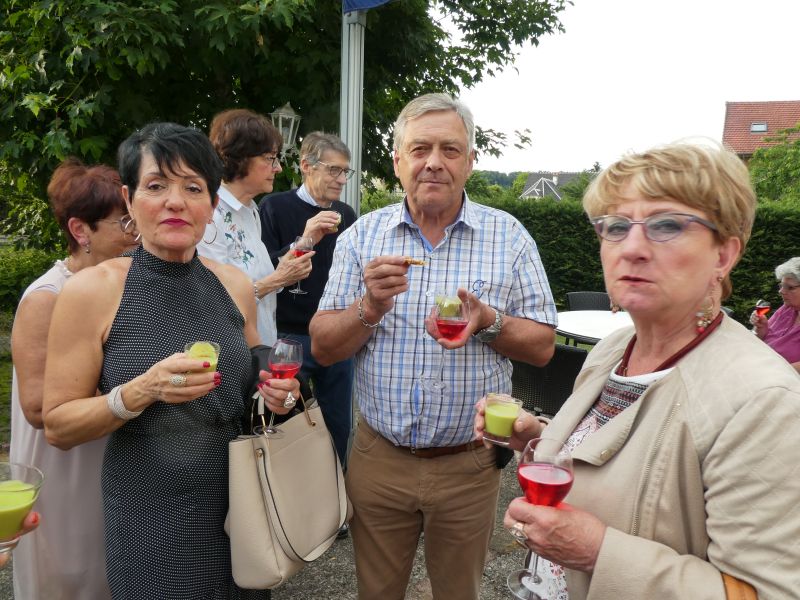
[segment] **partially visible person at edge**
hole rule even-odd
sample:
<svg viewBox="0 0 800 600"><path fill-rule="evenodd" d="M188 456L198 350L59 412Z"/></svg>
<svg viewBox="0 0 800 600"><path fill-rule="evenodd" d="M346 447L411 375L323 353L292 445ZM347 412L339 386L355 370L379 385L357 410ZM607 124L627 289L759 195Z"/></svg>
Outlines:
<svg viewBox="0 0 800 600"><path fill-rule="evenodd" d="M303 364L300 375L311 379L317 400L336 447L341 464L346 465L347 448L352 425L352 393L353 367L351 357L326 367L313 359L308 326L316 311L327 281L338 236L357 220L352 207L339 200L344 186L353 173L350 167L350 151L341 139L334 135L313 131L304 137L300 151L300 167L304 183L297 189L268 196L261 201L259 208L262 224L262 238L275 264L288 252L290 244L299 236L311 238L314 244L313 269L310 276L301 283L304 294L294 294L286 287L277 297L277 324L279 336L300 341L303 346Z"/></svg>
<svg viewBox="0 0 800 600"><path fill-rule="evenodd" d="M775 270L775 275L779 283L778 288L784 304L769 318L752 313L750 321L753 325L756 335L791 364L798 372L800 369L800 257L795 257L780 265Z"/></svg>
<svg viewBox="0 0 800 600"><path fill-rule="evenodd" d="M510 502L503 524L521 534L529 548L544 557L538 569L554 599L664 598L726 599L722 573L751 584L763 600L797 597L797 568L800 563L800 513L797 509L800 487L795 458L800 452L800 381L794 369L741 325L722 313L719 305L732 292L729 274L741 256L750 237L756 201L745 165L728 150L676 143L623 158L598 175L585 193L584 207L598 234L606 288L615 304L630 312L634 325L605 337L589 354L569 399L547 427L525 412L516 422L512 446L519 451L529 439L544 436L571 448L575 479L565 505L555 508L530 505L520 497ZM479 401L475 430L482 436L484 400Z"/></svg>
<svg viewBox="0 0 800 600"><path fill-rule="evenodd" d="M104 533L102 520L97 518L102 510L100 474L107 435L65 453L48 444L43 430L42 411L44 375L50 320L57 298L68 278L78 272L138 246L138 233L126 209L118 173L106 165L86 166L75 158L64 161L54 172L47 189L52 210L67 239L68 255L30 285L23 295L16 313L11 338L14 367L12 384L10 461L37 466L45 475L46 481L37 500L37 509L47 513L48 519L35 533L22 539L14 553L13 569L14 589L16 598L81 599L93 600L110 597L105 571Z"/></svg>
<svg viewBox="0 0 800 600"><path fill-rule="evenodd" d="M555 308L534 241L518 221L506 213L470 202L463 189L474 162L474 121L467 106L445 94L428 94L412 100L400 113L394 128L394 168L407 194L403 202L365 215L339 237L326 289L310 328L314 357L322 364L331 364L355 355L356 393L361 415L350 456L346 482L355 513L351 524L360 599L404 597L419 537L424 532L426 561L434 598L477 599L497 504L500 477L495 452L473 438L474 398L491 391L511 392L511 358L544 366L554 351ZM460 300L471 305L471 319L462 334L451 342L438 335L427 318L435 301L435 290L458 288ZM452 350L445 356L445 392L429 392L420 387L420 375L435 375L442 347ZM424 260L424 265L409 266L406 257Z"/></svg>
<svg viewBox="0 0 800 600"><path fill-rule="evenodd" d="M228 442L240 434L244 405L243 391L250 382L250 348L259 343L252 283L239 269L197 256L196 248L211 220L223 168L207 137L197 130L171 123L153 123L132 134L119 146L118 163L127 207L141 234L142 245L129 257L112 259L73 275L60 293L51 321L45 379L43 418L48 442L65 450L110 434L102 469L108 582L114 599L266 598L268 592L240 590L232 581L229 539L223 530L228 504ZM284 415L287 393L299 394L298 380L269 379L259 387L270 410ZM221 349L215 371L211 360L191 357L183 351L187 343L203 340L216 342Z"/></svg>
<svg viewBox="0 0 800 600"><path fill-rule="evenodd" d="M213 220L207 227L202 244L198 244L198 254L237 267L250 278L252 292L256 299L259 337L266 346L273 346L277 338L276 319L276 296L278 291L307 277L311 271L313 253L296 258L286 251L275 267L262 240L262 227L254 197L272 191L275 175L281 171L279 156L282 140L280 133L265 117L246 109L232 109L217 114L212 121L209 134L212 145L223 163L223 182L217 193L220 199L214 211Z"/></svg>

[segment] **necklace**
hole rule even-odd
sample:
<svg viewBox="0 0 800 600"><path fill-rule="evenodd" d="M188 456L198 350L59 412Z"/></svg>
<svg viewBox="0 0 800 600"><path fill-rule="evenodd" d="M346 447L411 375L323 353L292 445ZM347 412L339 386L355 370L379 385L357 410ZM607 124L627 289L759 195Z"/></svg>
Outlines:
<svg viewBox="0 0 800 600"><path fill-rule="evenodd" d="M70 261L70 257L68 257L62 261L63 260L56 260L55 264L59 269L64 277L67 278L71 277L74 273L68 268L68 262Z"/></svg>
<svg viewBox="0 0 800 600"><path fill-rule="evenodd" d="M720 325L722 318L722 313L721 311L705 329L689 342L656 367L653 372L661 371L673 366L674 364L698 345L712 332ZM634 333L626 348L619 366L615 372L618 375L627 376L628 365L637 337Z"/></svg>

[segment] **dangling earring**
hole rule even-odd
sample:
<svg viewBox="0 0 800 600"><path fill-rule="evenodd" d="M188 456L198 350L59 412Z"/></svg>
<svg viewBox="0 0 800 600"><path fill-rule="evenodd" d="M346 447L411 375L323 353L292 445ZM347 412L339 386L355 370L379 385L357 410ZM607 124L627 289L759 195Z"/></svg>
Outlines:
<svg viewBox="0 0 800 600"><path fill-rule="evenodd" d="M137 231L136 236L134 236L134 241L138 242L141 240L142 234L138 230L135 219L129 216L128 216L123 229L123 233L126 235L131 235L133 231Z"/></svg>
<svg viewBox="0 0 800 600"><path fill-rule="evenodd" d="M696 328L696 332L701 335L714 319L714 309L713 292L716 287L723 279L723 275L716 275L716 282L712 287L707 298L707 304L700 309L695 315L697 317Z"/></svg>
<svg viewBox="0 0 800 600"><path fill-rule="evenodd" d="M208 241L204 238L203 237L203 242L209 245L214 243L218 234L218 230L216 225L214 221L212 220L207 223L215 228L214 229L214 233L213 238L209 241Z"/></svg>
<svg viewBox="0 0 800 600"><path fill-rule="evenodd" d="M713 320L713 301L710 295L707 300L707 304L698 311L695 315L697 317L696 328L696 332L699 334L703 333Z"/></svg>
<svg viewBox="0 0 800 600"><path fill-rule="evenodd" d="M87 240L85 244L81 244L86 254L91 254L91 245L90 241Z"/></svg>
<svg viewBox="0 0 800 600"><path fill-rule="evenodd" d="M617 313L621 309L620 305L618 305L609 295L610 305L610 309L612 313Z"/></svg>

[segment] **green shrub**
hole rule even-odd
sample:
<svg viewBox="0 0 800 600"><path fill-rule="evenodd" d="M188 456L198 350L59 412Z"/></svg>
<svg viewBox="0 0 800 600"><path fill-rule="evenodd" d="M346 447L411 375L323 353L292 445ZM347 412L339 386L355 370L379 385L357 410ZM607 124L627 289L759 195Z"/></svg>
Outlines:
<svg viewBox="0 0 800 600"><path fill-rule="evenodd" d="M2 267L0 271L0 311L14 311L21 295L28 285L50 268L57 256L50 252L34 249L18 250L11 247L0 247L0 263Z"/></svg>

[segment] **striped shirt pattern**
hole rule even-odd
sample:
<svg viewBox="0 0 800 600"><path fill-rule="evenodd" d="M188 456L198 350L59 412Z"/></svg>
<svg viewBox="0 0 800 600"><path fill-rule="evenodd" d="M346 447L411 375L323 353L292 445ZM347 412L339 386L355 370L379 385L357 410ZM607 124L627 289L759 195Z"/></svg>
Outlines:
<svg viewBox="0 0 800 600"><path fill-rule="evenodd" d="M460 445L473 438L474 403L487 392L511 391L511 362L485 344L471 338L464 347L444 353L444 380L448 388L442 394L427 392L418 383L420 376L436 376L442 347L426 333L424 322L434 305L436 296L462 287L475 293L482 301L504 313L555 326L557 322L555 306L534 240L520 223L507 213L470 202L466 197L457 220L445 229L445 238L432 249L410 217L404 202L365 215L340 236L319 310L344 310L364 294L363 271L368 262L381 255L403 255L425 260L425 266L410 266L408 272L409 291L395 297L395 304L355 357L355 391L363 419L383 436L397 445L422 448Z"/></svg>

